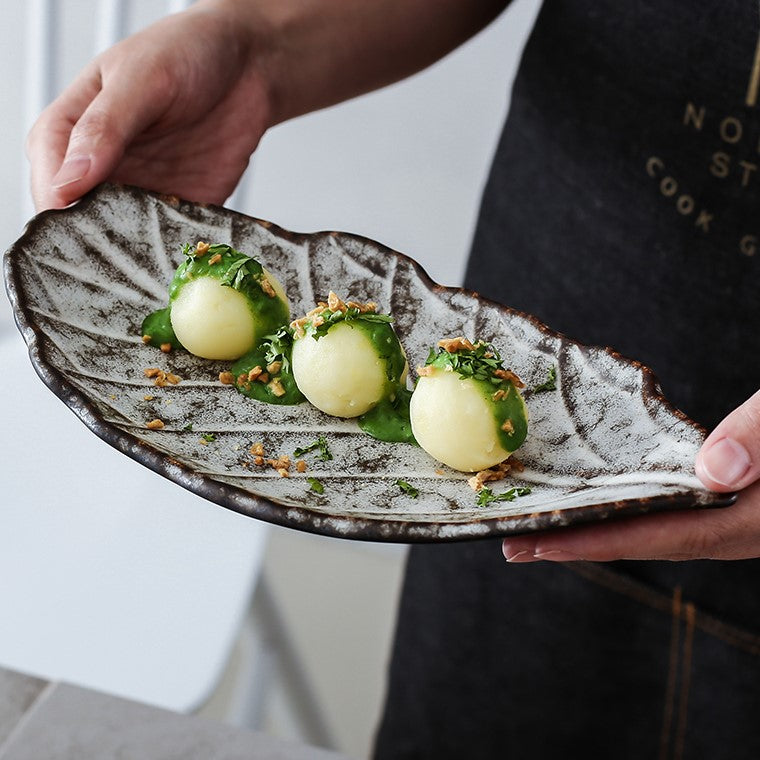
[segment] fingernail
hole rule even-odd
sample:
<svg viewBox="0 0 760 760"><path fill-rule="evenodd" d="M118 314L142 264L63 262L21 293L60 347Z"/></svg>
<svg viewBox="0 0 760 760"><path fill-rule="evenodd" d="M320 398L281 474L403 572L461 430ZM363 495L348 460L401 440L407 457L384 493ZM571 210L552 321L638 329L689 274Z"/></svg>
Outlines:
<svg viewBox="0 0 760 760"><path fill-rule="evenodd" d="M88 172L91 165L91 161L89 157L73 157L66 159L53 179L53 187L58 189L82 179Z"/></svg>
<svg viewBox="0 0 760 760"><path fill-rule="evenodd" d="M722 438L702 453L701 460L702 469L709 478L717 483L727 486L733 486L739 483L751 466L751 460L749 454L741 444L730 438Z"/></svg>
<svg viewBox="0 0 760 760"><path fill-rule="evenodd" d="M544 551L537 551L535 555L536 559L559 562L572 561L577 561L581 559L578 555L562 550L548 550Z"/></svg>
<svg viewBox="0 0 760 760"><path fill-rule="evenodd" d="M519 551L513 554L509 554L506 550L504 553L505 558L507 562L513 563L514 562L518 563L523 562L532 562L536 560L532 552L524 550L523 551Z"/></svg>

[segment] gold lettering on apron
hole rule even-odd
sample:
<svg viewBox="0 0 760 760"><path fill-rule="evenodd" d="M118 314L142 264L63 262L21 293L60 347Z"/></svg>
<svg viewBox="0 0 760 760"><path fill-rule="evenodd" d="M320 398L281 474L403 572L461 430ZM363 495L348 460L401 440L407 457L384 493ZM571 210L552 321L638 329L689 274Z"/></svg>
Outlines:
<svg viewBox="0 0 760 760"><path fill-rule="evenodd" d="M748 256L752 256L756 253L758 244L758 239L755 235L749 234L742 237L739 245L741 252Z"/></svg>
<svg viewBox="0 0 760 760"><path fill-rule="evenodd" d="M697 131L701 131L704 121L706 110L704 106L702 106L698 109L693 103L688 102L685 110L683 122L684 126L688 126L691 124Z"/></svg>
<svg viewBox="0 0 760 760"><path fill-rule="evenodd" d="M741 121L734 117L728 116L723 119L720 124L720 134L722 139L727 143L734 144L741 140L743 133L743 126Z"/></svg>
<svg viewBox="0 0 760 760"><path fill-rule="evenodd" d="M755 164L743 160L738 163L743 168L742 181L742 187L747 187L749 183L751 177L753 173L757 170L758 166Z"/></svg>
<svg viewBox="0 0 760 760"><path fill-rule="evenodd" d="M723 151L718 151L713 154L709 170L715 177L722 178L726 178L729 173L729 169L731 161L731 157Z"/></svg>

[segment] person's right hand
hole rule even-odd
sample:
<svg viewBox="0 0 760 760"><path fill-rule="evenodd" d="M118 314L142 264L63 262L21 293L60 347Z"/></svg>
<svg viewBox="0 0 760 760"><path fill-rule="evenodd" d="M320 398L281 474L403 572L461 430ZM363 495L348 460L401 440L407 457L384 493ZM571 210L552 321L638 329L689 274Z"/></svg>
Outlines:
<svg viewBox="0 0 760 760"><path fill-rule="evenodd" d="M256 48L255 39L266 39L266 34L254 34L249 19L241 20L229 9L232 5L212 0L194 5L189 11L168 17L111 48L91 62L76 79L41 115L28 136L27 151L31 164L32 192L37 210L64 207L104 180L123 182L201 202L222 203L233 190L271 119L270 98L262 71L265 51Z"/></svg>

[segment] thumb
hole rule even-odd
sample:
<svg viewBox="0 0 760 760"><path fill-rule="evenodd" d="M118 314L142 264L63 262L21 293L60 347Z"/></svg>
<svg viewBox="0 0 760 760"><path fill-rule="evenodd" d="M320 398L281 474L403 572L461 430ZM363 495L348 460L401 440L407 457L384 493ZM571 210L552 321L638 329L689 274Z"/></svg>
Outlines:
<svg viewBox="0 0 760 760"><path fill-rule="evenodd" d="M747 401L728 415L707 438L697 456L695 466L696 473L705 485L712 490L719 491L739 490L760 479L760 390Z"/></svg>
<svg viewBox="0 0 760 760"><path fill-rule="evenodd" d="M51 180L51 190L58 195L61 204L66 205L109 177L117 167L133 138L157 117L162 99L144 98L141 87L134 82L127 81L101 90L92 101L72 128L63 162Z"/></svg>

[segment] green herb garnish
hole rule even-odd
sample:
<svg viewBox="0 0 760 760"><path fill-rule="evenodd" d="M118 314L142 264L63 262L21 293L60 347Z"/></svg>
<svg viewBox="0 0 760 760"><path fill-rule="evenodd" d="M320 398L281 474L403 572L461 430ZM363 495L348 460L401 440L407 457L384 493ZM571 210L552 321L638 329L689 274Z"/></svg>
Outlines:
<svg viewBox="0 0 760 760"><path fill-rule="evenodd" d="M265 336L262 340L262 344L265 348L265 357L266 365L268 366L278 361L282 363L282 367L281 372L287 374L289 371L293 340L293 334L291 329L287 326L283 326L274 334Z"/></svg>
<svg viewBox="0 0 760 760"><path fill-rule="evenodd" d="M324 321L320 324L316 326L310 321L305 324L305 333L317 340L327 334L331 327L341 321L359 321L379 323L392 323L393 319L390 315L361 311L355 307L348 307L344 310L341 309L334 311L326 309L318 314Z"/></svg>
<svg viewBox="0 0 760 760"><path fill-rule="evenodd" d="M324 486L317 478L313 477L308 477L307 479L310 485L310 490L315 492L319 494L324 494Z"/></svg>
<svg viewBox="0 0 760 760"><path fill-rule="evenodd" d="M404 493L412 498L417 498L419 495L419 490L407 482L401 479L397 479L395 483Z"/></svg>
<svg viewBox="0 0 760 760"><path fill-rule="evenodd" d="M183 427L182 430L184 432L192 432L193 430L193 423L189 423Z"/></svg>
<svg viewBox="0 0 760 760"><path fill-rule="evenodd" d="M201 439L206 442L211 443L209 442L214 442L216 439L216 435L212 433L207 433L202 435Z"/></svg>
<svg viewBox="0 0 760 760"><path fill-rule="evenodd" d="M305 454L319 449L319 458L324 461L333 460L326 438L321 434L315 442L305 447L300 447L295 449L294 454L295 457L301 457Z"/></svg>
<svg viewBox="0 0 760 760"><path fill-rule="evenodd" d="M530 487L515 487L511 488L507 491L500 494L494 494L492 490L488 487L484 487L478 492L477 506L485 506L496 501L513 501L515 498L524 496L531 493Z"/></svg>
<svg viewBox="0 0 760 760"><path fill-rule="evenodd" d="M531 392L535 394L543 392L554 391L557 389L556 382L557 375L556 374L557 370L555 365L551 365L548 371L548 377L545 382L533 388Z"/></svg>
<svg viewBox="0 0 760 760"><path fill-rule="evenodd" d="M499 354L493 346L484 342L477 342L472 349L461 349L454 352L450 352L440 347L431 349L426 361L426 365L434 365L440 368L448 367L457 372L462 379L471 378L492 383L498 385L504 382L504 378L497 377L494 373L498 370L503 370L503 361Z"/></svg>

